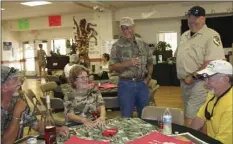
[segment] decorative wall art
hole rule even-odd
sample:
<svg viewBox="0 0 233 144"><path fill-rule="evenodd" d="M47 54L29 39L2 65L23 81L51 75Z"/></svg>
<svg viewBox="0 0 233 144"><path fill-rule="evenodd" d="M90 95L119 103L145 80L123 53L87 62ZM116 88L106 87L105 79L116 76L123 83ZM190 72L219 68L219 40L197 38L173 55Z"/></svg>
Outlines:
<svg viewBox="0 0 233 144"><path fill-rule="evenodd" d="M3 50L6 51L12 50L12 42L3 42Z"/></svg>
<svg viewBox="0 0 233 144"><path fill-rule="evenodd" d="M81 19L78 25L77 20L76 22L75 17L73 17L73 19L75 27L72 27L75 29L74 38L74 42L76 46L76 50L78 50L80 54L81 53L87 56L88 56L89 48L89 43L91 39L93 39L96 46L98 44L96 36L98 35L97 31L93 28L91 27L95 27L98 25L90 23L89 23L85 20L87 19Z"/></svg>

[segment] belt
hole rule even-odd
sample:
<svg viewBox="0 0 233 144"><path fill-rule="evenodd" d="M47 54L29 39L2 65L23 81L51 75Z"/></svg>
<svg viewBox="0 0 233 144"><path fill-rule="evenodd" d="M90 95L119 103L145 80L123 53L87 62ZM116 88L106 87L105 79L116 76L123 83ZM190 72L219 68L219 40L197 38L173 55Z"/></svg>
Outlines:
<svg viewBox="0 0 233 144"><path fill-rule="evenodd" d="M120 78L120 80L130 80L135 82L138 81L143 81L145 79L141 78Z"/></svg>

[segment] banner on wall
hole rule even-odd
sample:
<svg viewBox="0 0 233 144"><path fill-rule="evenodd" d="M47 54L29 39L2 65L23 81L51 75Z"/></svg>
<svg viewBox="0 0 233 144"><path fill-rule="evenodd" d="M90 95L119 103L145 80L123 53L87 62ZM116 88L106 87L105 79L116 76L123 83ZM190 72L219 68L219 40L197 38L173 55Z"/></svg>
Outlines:
<svg viewBox="0 0 233 144"><path fill-rule="evenodd" d="M49 23L49 27L56 26L61 26L61 15L52 15L54 16L49 16L48 19Z"/></svg>
<svg viewBox="0 0 233 144"><path fill-rule="evenodd" d="M95 45L95 41L89 41L89 53L88 54L90 58L100 58L101 57L100 50L98 47L98 46Z"/></svg>
<svg viewBox="0 0 233 144"><path fill-rule="evenodd" d="M27 19L19 19L18 22L18 29L21 30L28 30L29 28L29 20Z"/></svg>

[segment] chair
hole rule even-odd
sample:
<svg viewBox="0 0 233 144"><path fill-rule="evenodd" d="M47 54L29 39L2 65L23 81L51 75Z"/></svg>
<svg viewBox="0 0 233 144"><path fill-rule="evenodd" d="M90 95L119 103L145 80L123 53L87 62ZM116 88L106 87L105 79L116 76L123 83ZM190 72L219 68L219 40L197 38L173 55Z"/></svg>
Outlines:
<svg viewBox="0 0 233 144"><path fill-rule="evenodd" d="M32 110L32 114L36 116L40 115L41 117L41 121L43 120L46 113L46 107L42 104L41 103L39 99L40 98L37 98L34 92L30 89L29 89L24 92L24 96L25 96L27 100L27 104L29 100L32 106L31 108ZM31 127L29 127L28 134L30 133L31 129Z"/></svg>
<svg viewBox="0 0 233 144"><path fill-rule="evenodd" d="M166 108L164 107L148 106L146 106L142 111L142 119L153 120L158 120L158 117L161 117L164 113ZM173 123L181 125L184 125L184 115L183 111L177 108L169 108L169 110L172 116Z"/></svg>
<svg viewBox="0 0 233 144"><path fill-rule="evenodd" d="M150 97L150 105L156 105L155 102L154 98L156 90L160 87L157 83L157 80L151 79L148 85Z"/></svg>
<svg viewBox="0 0 233 144"><path fill-rule="evenodd" d="M53 113L54 120L56 125L65 125L65 120L64 109L64 105L62 99L58 98L54 98L54 95L53 90L58 87L57 86L56 82L47 82L49 83L42 84L40 87L43 94L43 96L41 98L42 103L45 105L46 105L46 98L45 96L49 95L50 97L51 107L53 112L55 112L57 113ZM58 112L56 111L60 111Z"/></svg>
<svg viewBox="0 0 233 144"><path fill-rule="evenodd" d="M52 92L57 86L56 82L46 82L48 83L41 84L41 86L40 87L43 94L43 96L50 95L51 97L55 97L54 96Z"/></svg>
<svg viewBox="0 0 233 144"><path fill-rule="evenodd" d="M56 125L62 126L66 124L66 121L64 111L64 105L63 101L59 98L50 98L50 105L53 112L57 110L59 110L63 109L63 111L55 112L57 113L52 113L54 120ZM46 104L46 97L41 97L42 102L45 104Z"/></svg>

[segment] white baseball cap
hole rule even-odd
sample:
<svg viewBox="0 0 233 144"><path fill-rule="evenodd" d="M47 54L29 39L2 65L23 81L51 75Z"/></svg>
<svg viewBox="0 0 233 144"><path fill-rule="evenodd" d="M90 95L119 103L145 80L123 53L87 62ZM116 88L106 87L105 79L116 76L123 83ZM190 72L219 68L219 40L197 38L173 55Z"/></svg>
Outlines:
<svg viewBox="0 0 233 144"><path fill-rule="evenodd" d="M224 60L215 60L213 61L212 61L208 64L206 68L202 70L197 72L199 74L203 76L204 77L208 77L218 73L223 74L233 75L233 70L232 65L228 62Z"/></svg>

